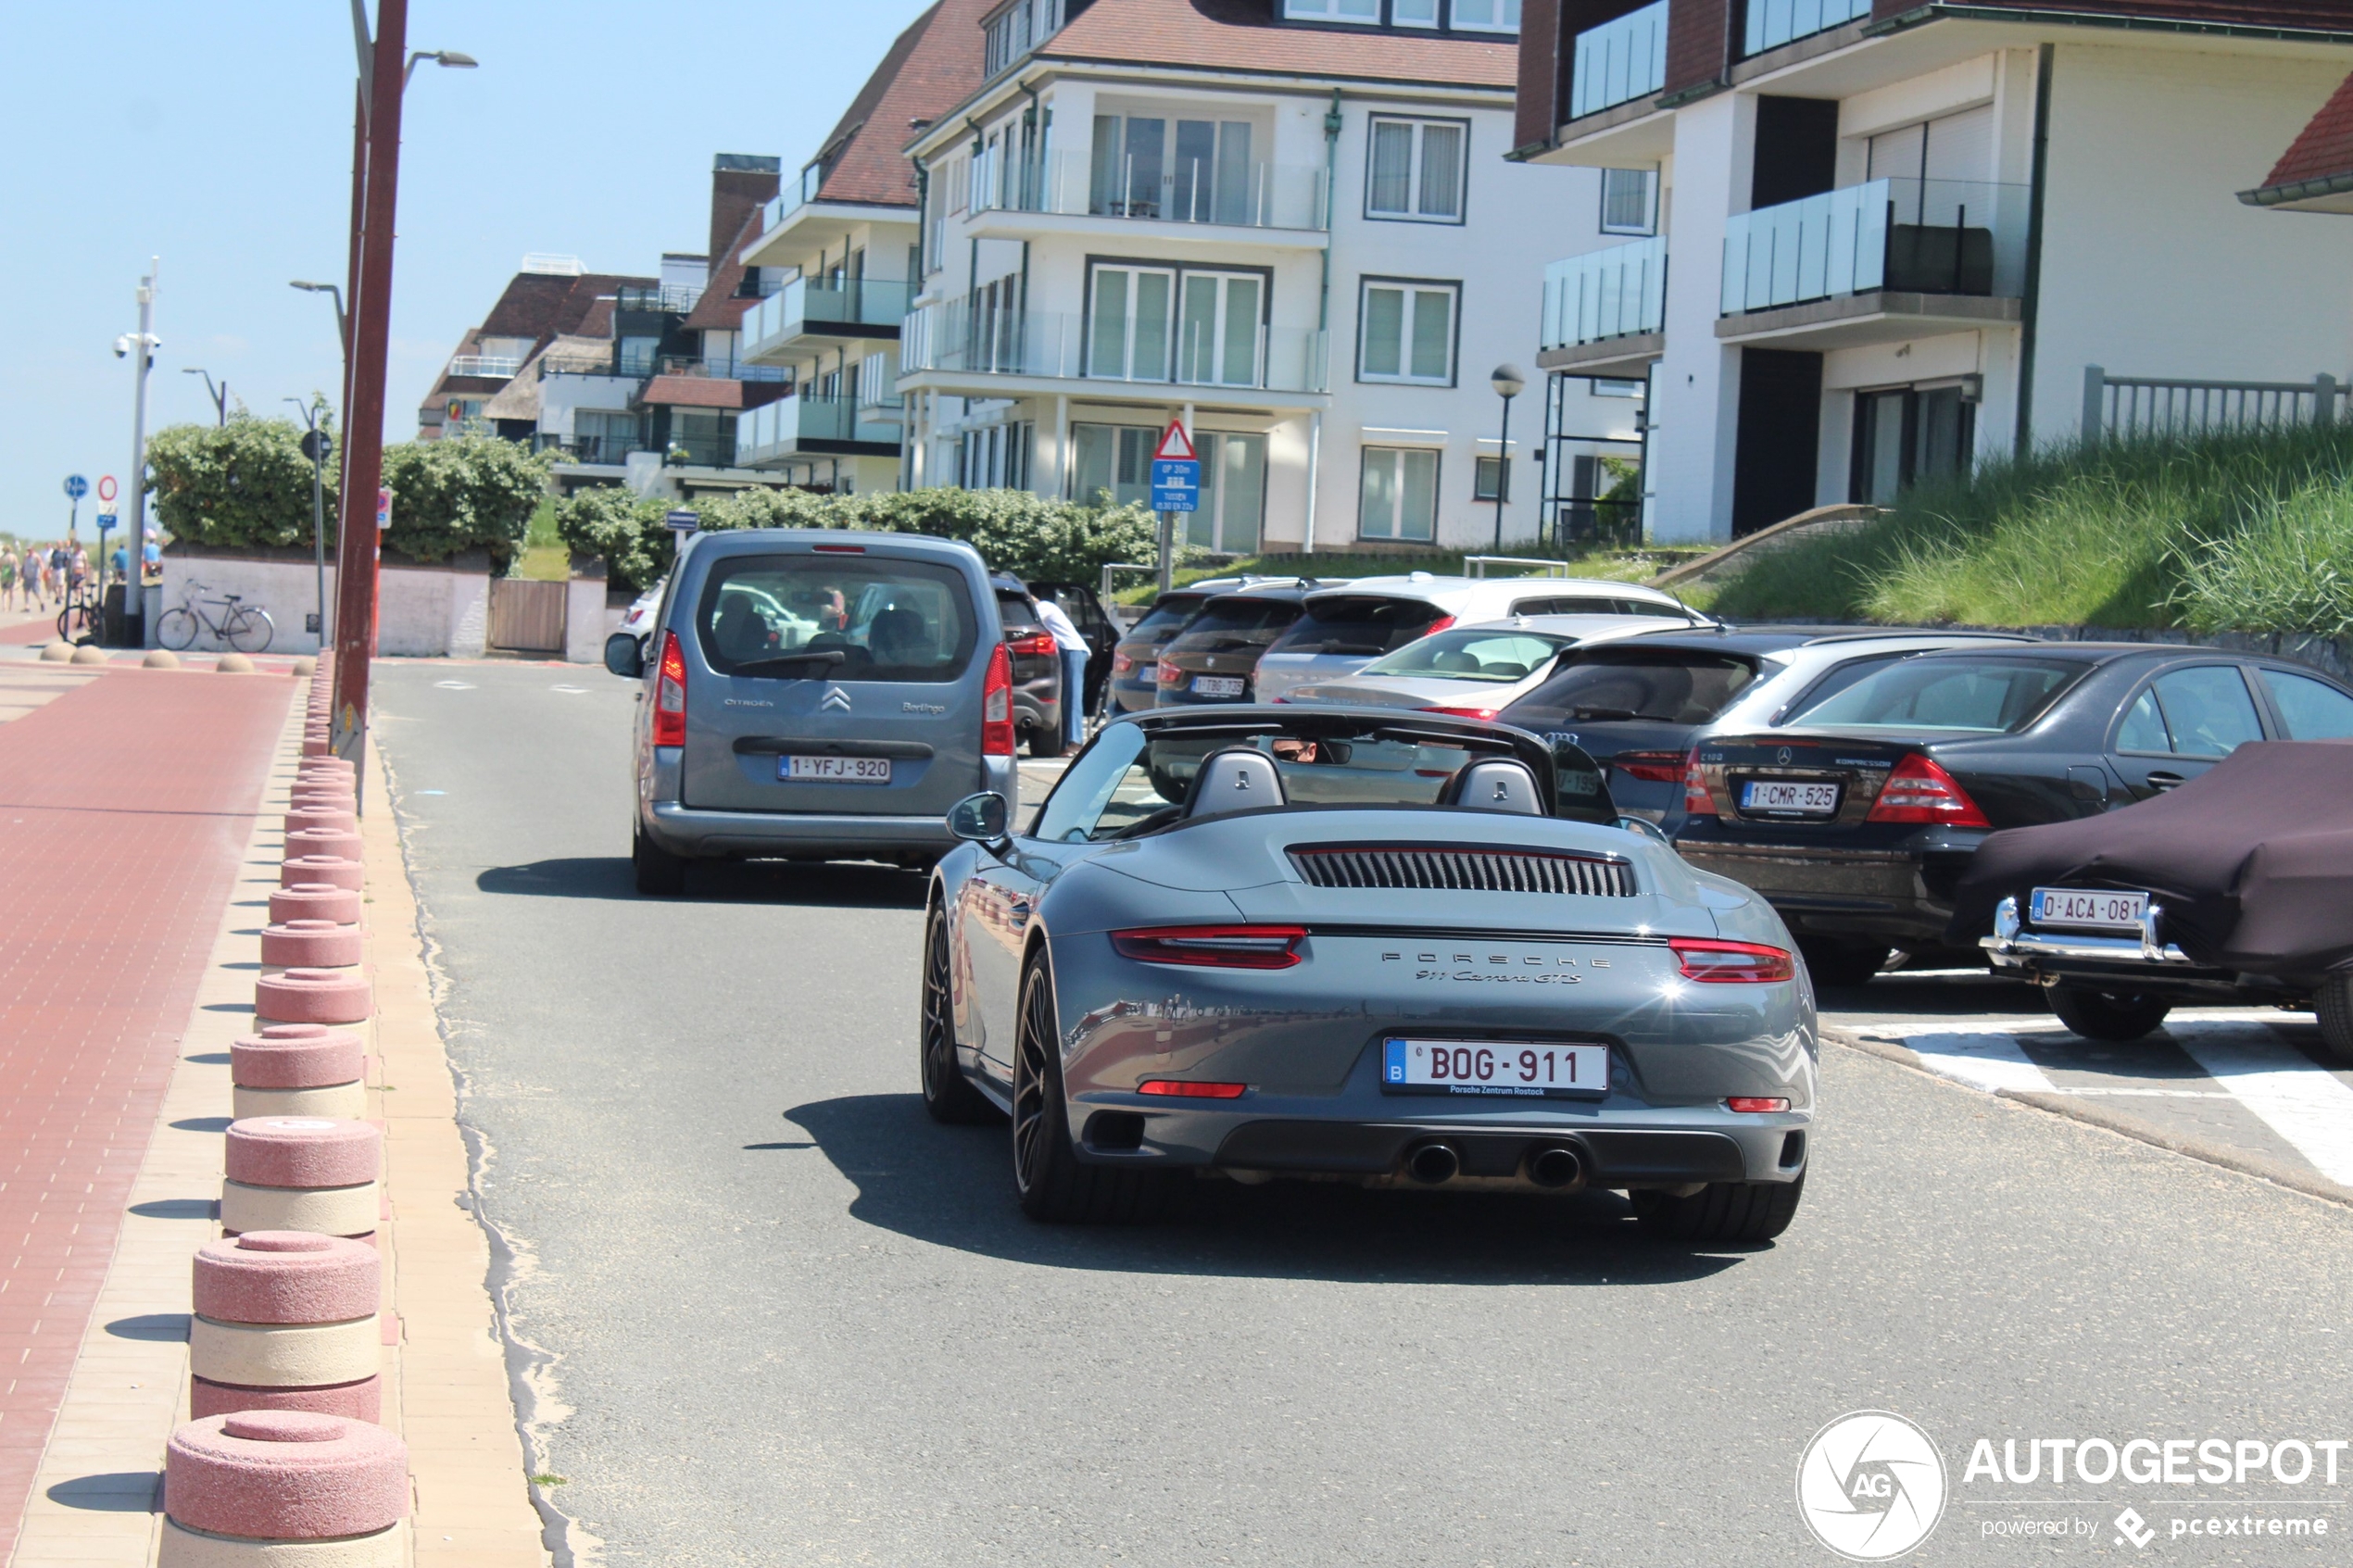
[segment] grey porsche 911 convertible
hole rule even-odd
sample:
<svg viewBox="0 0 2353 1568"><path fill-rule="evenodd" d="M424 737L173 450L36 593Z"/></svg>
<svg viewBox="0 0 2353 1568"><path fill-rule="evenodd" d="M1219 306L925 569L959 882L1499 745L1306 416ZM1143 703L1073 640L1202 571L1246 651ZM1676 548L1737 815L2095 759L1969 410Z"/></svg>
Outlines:
<svg viewBox="0 0 2353 1568"><path fill-rule="evenodd" d="M1390 710L1268 707L1158 710L1114 721L1076 758L1027 824L1013 825L1001 795L973 796L950 813L961 844L938 864L929 896L921 1009L921 1073L927 1109L950 1123L1011 1117L1014 1182L1023 1210L1042 1221L1134 1221L1160 1214L1181 1185L1207 1173L1252 1185L1284 1175L1396 1186L1532 1192L1624 1189L1645 1226L1682 1242L1755 1243L1785 1230L1802 1195L1818 1060L1814 996L1789 934L1769 905L1736 883L1691 869L1642 822L1616 818L1600 771L1576 746L1493 723Z"/></svg>

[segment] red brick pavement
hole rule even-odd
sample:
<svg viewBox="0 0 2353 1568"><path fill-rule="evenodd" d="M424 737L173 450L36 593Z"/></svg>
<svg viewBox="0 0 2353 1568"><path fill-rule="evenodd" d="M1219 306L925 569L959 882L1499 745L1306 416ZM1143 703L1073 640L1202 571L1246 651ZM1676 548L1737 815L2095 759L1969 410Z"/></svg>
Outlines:
<svg viewBox="0 0 2353 1568"><path fill-rule="evenodd" d="M11 1553L31 1482L92 1310L257 811L273 745L281 734L296 688L284 679L117 670L0 727L0 1562Z"/></svg>

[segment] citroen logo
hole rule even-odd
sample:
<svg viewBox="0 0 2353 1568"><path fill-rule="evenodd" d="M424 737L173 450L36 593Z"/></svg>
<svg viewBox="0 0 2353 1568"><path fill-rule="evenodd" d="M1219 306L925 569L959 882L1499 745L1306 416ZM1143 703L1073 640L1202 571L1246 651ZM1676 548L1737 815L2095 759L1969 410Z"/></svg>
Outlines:
<svg viewBox="0 0 2353 1568"><path fill-rule="evenodd" d="M820 703L821 710L849 712L852 707L851 698L844 689L837 685L829 685Z"/></svg>

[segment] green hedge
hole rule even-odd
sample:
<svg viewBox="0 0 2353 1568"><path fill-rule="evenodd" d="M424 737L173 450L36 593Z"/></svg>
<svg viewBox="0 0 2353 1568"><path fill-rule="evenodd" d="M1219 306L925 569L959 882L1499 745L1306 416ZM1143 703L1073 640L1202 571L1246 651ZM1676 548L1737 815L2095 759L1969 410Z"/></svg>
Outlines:
<svg viewBox="0 0 2353 1568"><path fill-rule="evenodd" d="M990 567L1026 579L1095 582L1103 563L1150 561L1156 547L1156 521L1143 507L1089 506L1041 498L1025 491L944 488L823 496L798 490L755 489L686 504L639 499L613 486L582 490L558 505L558 531L572 548L602 556L612 582L641 590L669 571L674 540L662 520L675 505L697 512L702 529L820 528L919 533L970 542Z"/></svg>
<svg viewBox="0 0 2353 1568"><path fill-rule="evenodd" d="M457 436L386 447L383 458L384 484L393 495L392 524L383 540L386 547L417 561L440 561L470 548L485 548L497 571L505 571L522 546L533 514L546 498L552 455L532 453L519 444L492 436Z"/></svg>

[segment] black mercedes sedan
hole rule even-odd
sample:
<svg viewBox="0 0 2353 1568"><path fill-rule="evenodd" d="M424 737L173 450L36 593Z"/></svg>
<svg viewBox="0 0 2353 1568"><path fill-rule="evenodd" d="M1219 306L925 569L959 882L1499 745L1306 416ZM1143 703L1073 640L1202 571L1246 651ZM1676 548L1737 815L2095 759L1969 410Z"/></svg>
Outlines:
<svg viewBox="0 0 2353 1568"><path fill-rule="evenodd" d="M1704 737L1687 758L1682 819L1671 826L1677 847L1693 866L1731 877L1765 895L1794 932L1818 983L1847 985L1869 979L1894 947L1919 956L1943 950L1956 888L1980 843L1995 830L2085 817L2148 797L2199 775L2246 741L2353 737L2353 693L2314 669L2280 659L2182 646L2046 643L1921 652L1883 664L1856 682L1808 697L1770 733L1720 733Z"/></svg>

